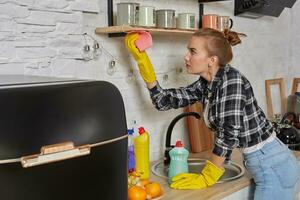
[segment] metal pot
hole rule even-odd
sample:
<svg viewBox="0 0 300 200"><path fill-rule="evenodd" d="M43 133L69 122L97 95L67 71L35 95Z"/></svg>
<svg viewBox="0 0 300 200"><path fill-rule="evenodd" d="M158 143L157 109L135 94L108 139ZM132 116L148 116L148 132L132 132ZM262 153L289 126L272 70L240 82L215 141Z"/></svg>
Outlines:
<svg viewBox="0 0 300 200"><path fill-rule="evenodd" d="M176 25L178 29L195 29L195 13L179 13L177 19L177 23Z"/></svg>
<svg viewBox="0 0 300 200"><path fill-rule="evenodd" d="M154 27L155 27L156 23L156 14L155 7L151 6L140 6L139 11L139 26Z"/></svg>
<svg viewBox="0 0 300 200"><path fill-rule="evenodd" d="M174 28L176 27L175 14L175 10L171 10L170 9L166 10L157 10L156 13L156 26L159 28Z"/></svg>
<svg viewBox="0 0 300 200"><path fill-rule="evenodd" d="M139 5L141 4L137 3L118 3L117 6L117 25L121 25L125 24L132 25L138 25L138 21Z"/></svg>

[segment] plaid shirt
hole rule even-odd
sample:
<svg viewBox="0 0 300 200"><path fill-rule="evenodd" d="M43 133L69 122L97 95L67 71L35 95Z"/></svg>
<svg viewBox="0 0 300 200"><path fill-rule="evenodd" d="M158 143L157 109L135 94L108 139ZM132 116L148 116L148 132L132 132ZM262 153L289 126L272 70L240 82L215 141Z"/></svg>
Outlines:
<svg viewBox="0 0 300 200"><path fill-rule="evenodd" d="M273 130L272 124L267 119L262 109L258 106L251 86L248 80L237 70L229 65L220 68L212 82L211 91L208 87L208 83L205 79L201 77L194 83L186 87L182 87L178 89L162 89L159 84L153 88L149 90L153 103L158 110L167 110L173 108L177 109L178 108L187 106L199 101L204 103L206 97L210 101L208 118L211 128L216 135L213 153L219 156L230 158L233 148L244 148L253 146L267 139L272 134Z"/></svg>

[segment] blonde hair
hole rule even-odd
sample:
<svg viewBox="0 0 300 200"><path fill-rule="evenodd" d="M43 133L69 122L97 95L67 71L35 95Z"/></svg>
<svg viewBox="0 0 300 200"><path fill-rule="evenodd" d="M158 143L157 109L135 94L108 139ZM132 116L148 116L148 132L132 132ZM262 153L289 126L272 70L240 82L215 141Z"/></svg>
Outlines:
<svg viewBox="0 0 300 200"><path fill-rule="evenodd" d="M227 64L232 60L233 56L232 50L231 46L237 45L237 44L241 43L239 36L247 36L244 34L235 32L228 29L226 29L222 32L215 29L209 28L204 28L197 31L193 34L193 36L198 37L203 37L207 39L206 45L206 49L210 57L211 56L217 56L219 60L219 65L223 66Z"/></svg>

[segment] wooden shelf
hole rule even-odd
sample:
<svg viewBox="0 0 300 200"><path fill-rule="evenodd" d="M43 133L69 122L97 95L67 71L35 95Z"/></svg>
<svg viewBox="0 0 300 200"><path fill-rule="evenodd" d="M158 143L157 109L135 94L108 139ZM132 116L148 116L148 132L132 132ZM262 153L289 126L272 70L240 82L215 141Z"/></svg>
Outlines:
<svg viewBox="0 0 300 200"><path fill-rule="evenodd" d="M212 3L224 1L222 2L227 1L231 2L233 0L198 0L198 3Z"/></svg>
<svg viewBox="0 0 300 200"><path fill-rule="evenodd" d="M118 33L124 33L132 31L148 31L153 34L171 34L169 33L176 34L181 34L181 35L185 34L189 35L194 33L197 30L195 29L190 30L178 29L170 29L154 28L135 26L125 25L121 25L123 26L116 26L100 27L96 28L95 33L99 34Z"/></svg>

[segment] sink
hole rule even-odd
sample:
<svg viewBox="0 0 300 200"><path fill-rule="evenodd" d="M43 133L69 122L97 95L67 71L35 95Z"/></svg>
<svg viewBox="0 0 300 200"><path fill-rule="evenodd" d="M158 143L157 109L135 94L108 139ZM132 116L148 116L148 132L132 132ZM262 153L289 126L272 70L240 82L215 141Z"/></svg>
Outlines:
<svg viewBox="0 0 300 200"><path fill-rule="evenodd" d="M220 183L229 181L237 179L243 176L245 171L245 169L241 166L231 161L228 163L224 164L225 171L224 173L217 183ZM190 158L188 159L189 173L197 173L199 174L202 170L206 162L206 160L204 159L194 158ZM167 179L168 177L168 170L169 166L167 165L165 166L163 161L161 161L154 164L151 169L152 173L157 176Z"/></svg>

